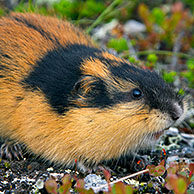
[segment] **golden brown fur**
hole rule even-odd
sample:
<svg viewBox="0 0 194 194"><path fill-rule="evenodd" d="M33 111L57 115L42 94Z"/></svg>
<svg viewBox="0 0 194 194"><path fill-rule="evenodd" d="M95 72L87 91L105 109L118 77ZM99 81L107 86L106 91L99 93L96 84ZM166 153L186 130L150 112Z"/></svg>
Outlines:
<svg viewBox="0 0 194 194"><path fill-rule="evenodd" d="M41 88L30 91L21 86L20 82L26 78L41 59L50 51L57 48L59 44L65 47L68 43L75 44L82 44L88 46L93 45L89 38L76 28L67 22L53 18L30 14L13 14L13 16L2 18L0 20L0 64L4 66L0 71L0 135L6 137L13 139L26 145L31 151L48 159L54 161L64 164L73 164L75 159L77 159L82 162L99 163L100 161L118 157L123 154L127 154L130 150L134 150L146 141L151 140L151 134L158 132L168 127L172 124L167 113L162 113L157 109L150 109L149 105L145 104L143 98L138 101L120 102L104 108L93 107L88 105L86 101L87 96L92 90L97 79L103 80L106 84L107 91L114 92L115 88L121 92L125 92L137 87L137 83L128 81L117 77L113 77L108 68L100 59L91 57L86 58L80 67L84 77L79 81L82 92L78 98L71 100L76 106L71 108L64 114L57 114L50 105ZM113 66L119 66L122 61L129 65L131 64L107 52L103 52L98 56L102 56L106 59L114 60ZM46 39L41 33L12 18L18 18L21 22L26 20L38 29L44 29L44 33L49 35L50 39ZM56 39L58 44L54 44Z"/></svg>

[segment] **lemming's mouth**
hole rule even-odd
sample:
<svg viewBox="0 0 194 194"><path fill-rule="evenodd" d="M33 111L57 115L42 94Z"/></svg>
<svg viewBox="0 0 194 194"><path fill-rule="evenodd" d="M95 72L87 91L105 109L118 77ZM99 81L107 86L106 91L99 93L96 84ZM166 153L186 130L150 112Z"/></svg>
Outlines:
<svg viewBox="0 0 194 194"><path fill-rule="evenodd" d="M152 134L152 135L155 140L159 139L162 134L163 136L163 134L165 130L161 130L163 131L156 132Z"/></svg>
<svg viewBox="0 0 194 194"><path fill-rule="evenodd" d="M156 140L157 140L161 137L160 136L164 134L164 132L170 128L170 126L160 131L153 133L152 134L153 138Z"/></svg>

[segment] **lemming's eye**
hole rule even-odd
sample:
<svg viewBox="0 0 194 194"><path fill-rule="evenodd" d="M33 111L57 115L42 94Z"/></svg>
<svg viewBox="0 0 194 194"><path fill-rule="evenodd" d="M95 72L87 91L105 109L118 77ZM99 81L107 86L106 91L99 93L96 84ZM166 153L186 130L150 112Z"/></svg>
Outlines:
<svg viewBox="0 0 194 194"><path fill-rule="evenodd" d="M143 95L143 94L141 90L137 88L133 89L131 92L131 96L132 94L133 99L139 99L144 96Z"/></svg>

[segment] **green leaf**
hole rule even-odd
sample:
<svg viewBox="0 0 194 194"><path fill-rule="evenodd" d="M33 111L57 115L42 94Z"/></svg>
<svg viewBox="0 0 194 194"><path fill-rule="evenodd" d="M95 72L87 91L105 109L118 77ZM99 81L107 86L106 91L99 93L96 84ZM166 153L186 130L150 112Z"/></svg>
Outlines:
<svg viewBox="0 0 194 194"><path fill-rule="evenodd" d="M153 176L154 176L155 166L156 165L149 165L145 168L148 169L149 169L149 174Z"/></svg>
<svg viewBox="0 0 194 194"><path fill-rule="evenodd" d="M134 63L136 63L136 59L133 57L129 57L128 61L129 59L129 62Z"/></svg>
<svg viewBox="0 0 194 194"><path fill-rule="evenodd" d="M83 2L81 1L78 2L77 0L73 1L65 0L60 0L60 1L53 4L53 8L55 12L59 14L61 17L65 17L70 18L73 20L79 19L78 18L78 17L80 13L81 9L83 6Z"/></svg>
<svg viewBox="0 0 194 194"><path fill-rule="evenodd" d="M84 5L82 10L81 11L80 16L85 17L91 18L93 16L97 14L99 14L103 12L105 8L105 6L103 2L91 0L87 0Z"/></svg>
<svg viewBox="0 0 194 194"><path fill-rule="evenodd" d="M156 63L158 59L158 57L154 54L149 54L147 58L148 61L154 63Z"/></svg>
<svg viewBox="0 0 194 194"><path fill-rule="evenodd" d="M132 194L133 192L133 190L131 186L130 185L126 185L122 182L117 182L119 183L114 184L112 187L111 191L107 193L116 194Z"/></svg>
<svg viewBox="0 0 194 194"><path fill-rule="evenodd" d="M126 185L125 189L126 187L126 193L129 194L133 194L133 190L131 186L130 185Z"/></svg>
<svg viewBox="0 0 194 194"><path fill-rule="evenodd" d="M194 71L194 59L190 59L187 61L187 65L188 69L192 71L193 69Z"/></svg>
<svg viewBox="0 0 194 194"><path fill-rule="evenodd" d="M118 39L114 39L114 38L110 40L107 45L109 48L113 48L114 49L118 52L125 51L123 50L128 50L127 40L123 38Z"/></svg>
<svg viewBox="0 0 194 194"><path fill-rule="evenodd" d="M186 178L181 177L183 176L178 176L175 174L168 174L168 176L166 178L166 183L167 183L166 185L167 189L172 190L173 190L175 194L184 194L186 192L188 184L187 183L187 182Z"/></svg>
<svg viewBox="0 0 194 194"><path fill-rule="evenodd" d="M119 194L126 194L126 190L125 186L123 182L119 182L114 185L116 189L116 193Z"/></svg>
<svg viewBox="0 0 194 194"><path fill-rule="evenodd" d="M190 180L190 182L194 182L194 175L193 175Z"/></svg>
<svg viewBox="0 0 194 194"><path fill-rule="evenodd" d="M62 194L67 194L69 191L72 185L71 180L71 176L68 174L67 174L63 177L62 182L62 184L59 188L59 193Z"/></svg>
<svg viewBox="0 0 194 194"><path fill-rule="evenodd" d="M156 173L154 173L158 176L162 176L165 172L166 170L164 166L160 165L155 168Z"/></svg>
<svg viewBox="0 0 194 194"><path fill-rule="evenodd" d="M5 13L4 8L3 10L0 6L0 16L4 15Z"/></svg>
<svg viewBox="0 0 194 194"><path fill-rule="evenodd" d="M165 15L163 11L161 10L163 9L158 8L154 8L151 13L152 13L152 15L155 21L154 22L160 26L162 25L165 19Z"/></svg>
<svg viewBox="0 0 194 194"><path fill-rule="evenodd" d="M179 95L184 95L185 93L186 92L182 89L181 88L178 92Z"/></svg>
<svg viewBox="0 0 194 194"><path fill-rule="evenodd" d="M187 185L186 181L182 178L178 178L176 185L177 183L177 185L174 189L174 190L176 193L181 194L185 193L187 189Z"/></svg>
<svg viewBox="0 0 194 194"><path fill-rule="evenodd" d="M170 71L172 72L165 72L163 73L163 77L166 82L171 83L173 82L175 77L177 74L175 71Z"/></svg>
<svg viewBox="0 0 194 194"><path fill-rule="evenodd" d="M144 4L140 4L138 7L138 13L141 19L142 19L146 26L148 32L152 32L153 30L153 20L152 22L151 17L152 19L151 14L148 7Z"/></svg>

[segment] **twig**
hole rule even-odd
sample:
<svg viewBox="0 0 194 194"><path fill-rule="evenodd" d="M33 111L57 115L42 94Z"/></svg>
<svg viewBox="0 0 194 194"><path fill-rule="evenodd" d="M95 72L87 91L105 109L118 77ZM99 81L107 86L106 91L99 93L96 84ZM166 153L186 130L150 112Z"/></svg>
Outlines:
<svg viewBox="0 0 194 194"><path fill-rule="evenodd" d="M133 177L144 173L149 172L149 169L145 169L147 170L143 170L138 172L124 177L109 183L110 184L106 184L99 186L101 187L94 188L98 190L99 190L103 188L104 187L108 187L108 185L112 185L118 182L120 182Z"/></svg>
<svg viewBox="0 0 194 194"><path fill-rule="evenodd" d="M77 25L82 24L91 24L95 21L91 19L87 19L83 18L85 19L75 20L71 20L72 23Z"/></svg>
<svg viewBox="0 0 194 194"><path fill-rule="evenodd" d="M148 50L146 51L142 51L136 52L136 55L147 55L152 53L160 55L170 55L168 56L176 55L176 56L185 58L189 59L194 58L192 55L186 54L181 52L177 52L173 53L172 51L158 50Z"/></svg>
<svg viewBox="0 0 194 194"><path fill-rule="evenodd" d="M90 33L92 29L100 23L103 19L105 15L112 11L112 10L117 4L121 2L121 0L115 0L104 10L94 22L91 26L89 26L86 32L89 33Z"/></svg>

